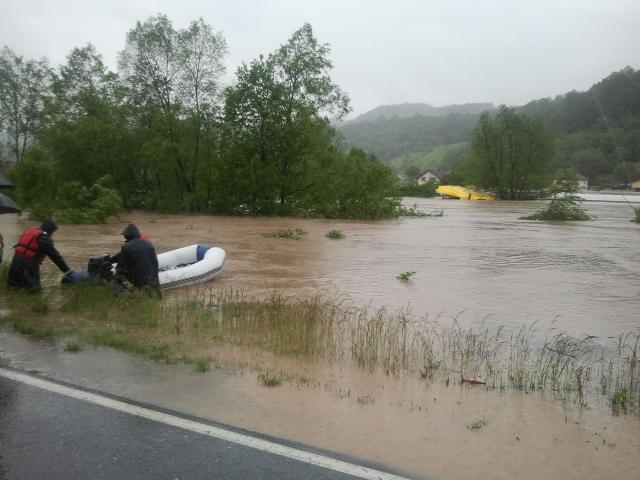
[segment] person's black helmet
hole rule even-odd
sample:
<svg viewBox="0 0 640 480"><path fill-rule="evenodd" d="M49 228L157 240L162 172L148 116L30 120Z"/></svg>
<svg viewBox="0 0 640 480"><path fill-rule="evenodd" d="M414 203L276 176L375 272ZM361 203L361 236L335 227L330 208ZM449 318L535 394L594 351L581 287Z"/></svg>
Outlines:
<svg viewBox="0 0 640 480"><path fill-rule="evenodd" d="M126 240L130 240L132 239L140 236L140 233L137 227L133 224L128 224L122 232L122 234Z"/></svg>
<svg viewBox="0 0 640 480"><path fill-rule="evenodd" d="M51 235L58 229L58 226L56 222L51 218L47 218L42 222L41 229L45 232Z"/></svg>

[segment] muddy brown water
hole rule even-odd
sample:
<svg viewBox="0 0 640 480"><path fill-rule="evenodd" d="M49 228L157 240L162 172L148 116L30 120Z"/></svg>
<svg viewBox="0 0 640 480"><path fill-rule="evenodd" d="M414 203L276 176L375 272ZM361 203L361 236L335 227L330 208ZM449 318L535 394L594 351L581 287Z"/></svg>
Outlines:
<svg viewBox="0 0 640 480"><path fill-rule="evenodd" d="M120 221L98 226L62 226L55 235L56 245L72 267L83 267L91 255L116 252L121 244L120 232L127 222L134 222L151 237L158 252L196 243L219 245L228 252L223 275L217 285L232 285L251 293L278 290L290 295L321 294L346 297L354 305L386 306L392 311L409 308L415 316L444 317L457 316L463 322L516 328L525 323L537 322L542 332L555 318L557 327L573 335L614 336L627 331L636 331L640 324L640 225L630 222L633 212L626 204L586 203L586 210L596 218L589 222L548 223L517 220L541 208L541 202L474 202L434 199L407 199L408 204L417 203L421 210L445 209L445 216L436 218L407 218L377 222L279 218L249 218L184 215L177 216L140 213L122 214ZM0 228L9 244L15 241L18 231L31 224L12 215L0 215ZM262 234L288 228L301 228L307 232L303 240L267 239ZM60 275L49 261L44 268L49 283L58 282ZM344 240L331 240L324 236L330 229L340 229L347 235ZM416 271L415 276L408 282L400 282L395 276L406 271Z"/></svg>
<svg viewBox="0 0 640 480"><path fill-rule="evenodd" d="M120 231L127 222L134 222L151 237L159 252L196 242L222 246L228 254L222 278L214 283L216 289L231 285L259 295L275 289L289 295L313 295L320 293L347 299L354 305L370 304L396 310L410 308L414 315L447 318L454 315L471 324L513 328L536 321L542 331L557 317L555 325L572 334L608 337L640 329L640 225L629 222L633 213L627 205L590 203L585 208L596 217L592 222L556 224L517 220L541 207L541 203L479 202L409 199L425 211L444 208L443 218L408 218L378 222L164 215L141 213L123 214L120 219L101 226L62 226L55 237L57 247L73 267L85 266L88 256L117 250L121 242ZM60 344L37 342L0 331L0 359L19 368L38 370L49 376L251 429L386 464L415 476L433 478L634 478L640 466L640 420L633 416L612 416L606 409L579 409L548 398L516 392L498 393L467 385L452 387L411 378L393 378L340 366L274 357L263 352L213 351L217 359L237 366L196 375L187 365L161 366L105 349L89 349L77 354L66 353ZM260 386L254 366L266 366L300 375L305 381L292 380L273 390ZM12 215L0 215L0 229L9 245L30 222ZM300 241L263 238L265 232L300 227L308 233ZM45 284L59 282L60 274L48 261L44 267ZM342 229L347 238L338 242L323 237L331 229ZM475 419L485 419L488 425L475 432L467 427ZM417 272L409 282L400 282L395 276L404 271Z"/></svg>

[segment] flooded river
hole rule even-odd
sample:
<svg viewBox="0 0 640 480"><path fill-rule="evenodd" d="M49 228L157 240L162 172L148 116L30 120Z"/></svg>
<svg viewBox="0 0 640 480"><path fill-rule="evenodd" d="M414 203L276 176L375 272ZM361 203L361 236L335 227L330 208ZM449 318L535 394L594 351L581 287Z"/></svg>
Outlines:
<svg viewBox="0 0 640 480"><path fill-rule="evenodd" d="M151 237L159 252L198 242L221 246L228 252L224 272L213 288L235 287L259 296L275 289L291 296L324 294L346 299L353 305L385 306L391 310L409 309L417 316L458 317L461 322L513 328L536 321L542 331L552 323L573 335L615 336L624 331L640 330L640 225L631 223L632 210L625 204L585 203L594 221L558 224L517 220L541 208L542 202L473 202L407 198L406 203L427 212L444 208L444 217L407 218L377 222L279 218L250 218L128 213L103 226L62 226L55 236L56 245L72 267L83 267L91 255L116 252L121 244L120 230L130 221ZM640 466L640 422L635 415L612 417L606 409L578 408L516 391L499 393L468 385L447 387L442 382L429 382L413 377L394 378L349 367L274 356L266 352L211 351L223 367L201 375L184 365L159 365L111 350L88 348L78 354L67 353L59 342L41 343L0 330L0 360L23 370L35 370L54 378L354 456L388 465L412 476L428 478L631 478ZM0 215L0 229L9 247L31 222L12 215ZM259 367L294 373L296 377L277 388L267 389L256 380ZM297 227L307 232L302 240L267 239L264 233ZM48 260L44 265L45 284L58 283L60 274ZM347 237L337 242L324 236L331 229L341 229ZM480 419L487 423L480 431L471 431L469 424ZM406 283L395 276L409 270L417 273Z"/></svg>
<svg viewBox="0 0 640 480"><path fill-rule="evenodd" d="M248 293L262 293L276 289L290 295L321 294L346 298L354 305L387 306L390 310L409 309L415 316L444 317L458 316L461 322L518 328L524 323L536 322L542 332L556 319L556 326L574 335L614 336L626 331L636 331L640 325L640 225L630 222L633 212L627 204L586 202L585 207L595 220L587 222L545 223L517 219L539 209L543 202L474 202L434 199L406 199L423 211L444 209L444 217L411 218L383 221L339 221L310 219L218 217L194 215L171 216L142 213L122 214L120 221L98 226L62 226L55 236L57 247L73 267L83 267L90 256L105 252L116 253L121 243L120 231L127 222L134 222L152 238L158 252L196 243L219 245L227 251L227 259L223 275L217 286L231 285ZM1 215L0 226L8 244L14 241L18 231L31 223L12 215ZM267 239L262 234L288 228L302 228L307 233L302 240ZM347 237L337 242L324 236L330 229L341 229ZM59 272L47 261L48 282L58 282ZM408 282L400 282L395 276L406 271L417 272Z"/></svg>

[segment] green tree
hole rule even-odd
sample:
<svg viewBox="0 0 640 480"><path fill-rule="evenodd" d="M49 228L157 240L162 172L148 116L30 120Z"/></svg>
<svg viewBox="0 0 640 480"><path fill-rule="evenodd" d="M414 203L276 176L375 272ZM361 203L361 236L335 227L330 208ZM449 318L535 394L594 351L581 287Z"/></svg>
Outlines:
<svg viewBox="0 0 640 480"><path fill-rule="evenodd" d="M558 174L557 178L551 186L552 197L551 201L547 207L527 217L521 217L521 219L528 220L561 221L583 221L590 220L590 216L582 209L581 204L582 199L576 194L579 192L579 186L575 170L569 169L563 169Z"/></svg>
<svg viewBox="0 0 640 480"><path fill-rule="evenodd" d="M472 143L473 159L473 175L478 186L496 191L500 199L520 199L528 191L544 187L547 182L547 167L553 153L553 141L540 120L517 112L513 109L502 106L494 117L487 112L482 114L473 135Z"/></svg>
<svg viewBox="0 0 640 480"><path fill-rule="evenodd" d="M246 203L253 213L286 212L296 208L301 199L313 188L320 188L317 178L334 156L330 154L329 126L325 116L330 113L341 119L349 110L349 99L331 80L328 74L333 65L328 57L329 47L316 41L310 24L306 24L295 32L288 42L266 58L261 56L249 65L243 64L237 71L237 83L226 90L225 118L232 139L228 149L227 174L245 194L236 189L236 197L240 203Z"/></svg>
<svg viewBox="0 0 640 480"><path fill-rule="evenodd" d="M610 170L610 166L605 155L602 151L592 148L577 150L572 156L572 160L578 171L578 172L587 177L590 183L594 183L599 176L609 172Z"/></svg>
<svg viewBox="0 0 640 480"><path fill-rule="evenodd" d="M27 147L33 143L40 126L45 99L48 93L51 72L46 59L38 60L26 60L5 46L0 52L0 133L5 133L8 137L7 148L16 162L20 160L25 153Z"/></svg>
<svg viewBox="0 0 640 480"><path fill-rule="evenodd" d="M157 193L159 199L167 198L166 190L177 191L180 206L185 206L185 195L196 195L202 153L210 153L212 149L202 149L203 128L207 127L210 133L211 119L218 101L219 78L224 70L223 59L227 50L222 33L216 33L201 20L192 22L186 30L176 30L165 15L159 15L137 23L136 27L128 33L125 49L120 53L119 66L123 81L128 90L132 109L141 137L145 138L143 152L147 165L153 172L147 179Z"/></svg>
<svg viewBox="0 0 640 480"><path fill-rule="evenodd" d="M613 171L612 176L615 181L619 183L629 184L636 180L640 179L640 163L622 162L615 166Z"/></svg>

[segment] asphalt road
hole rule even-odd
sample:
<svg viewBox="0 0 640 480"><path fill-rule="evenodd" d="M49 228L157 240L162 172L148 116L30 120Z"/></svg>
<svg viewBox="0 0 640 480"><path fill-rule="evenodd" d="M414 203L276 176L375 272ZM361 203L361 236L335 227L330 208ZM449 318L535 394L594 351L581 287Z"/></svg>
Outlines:
<svg viewBox="0 0 640 480"><path fill-rule="evenodd" d="M352 465L356 470L361 467L299 445L284 444L279 455L260 449L263 443L277 450L284 443L249 432L231 430L231 434L255 443L255 447L210 436L207 429L226 431L216 424L143 405L132 404L133 414L29 384L30 376L8 371L25 379L7 378L7 371L0 368L0 479L134 479L312 479L401 478L363 468L363 475L351 476L332 469L334 459L337 465ZM92 396L127 406L126 401L79 389L80 395ZM204 428L205 434L162 422L163 417L176 420L178 426L182 420L193 428ZM310 458L319 458L321 467L295 458L299 451L310 452ZM68 386L59 386L72 392L76 390ZM287 456L289 451L294 452L293 458ZM156 418L152 412L159 412Z"/></svg>

